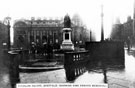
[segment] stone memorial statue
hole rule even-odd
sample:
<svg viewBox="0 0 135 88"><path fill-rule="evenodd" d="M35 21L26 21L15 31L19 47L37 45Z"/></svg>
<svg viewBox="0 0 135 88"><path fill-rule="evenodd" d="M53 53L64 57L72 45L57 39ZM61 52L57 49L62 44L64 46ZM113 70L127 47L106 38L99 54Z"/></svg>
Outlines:
<svg viewBox="0 0 135 88"><path fill-rule="evenodd" d="M69 16L67 14L64 18L64 28L71 28L71 21Z"/></svg>
<svg viewBox="0 0 135 88"><path fill-rule="evenodd" d="M60 46L62 50L66 51L69 50L74 50L74 45L71 40L71 33L72 35L71 31L72 33L71 25L71 21L69 16L67 14L64 18L64 28L62 29L63 31L63 40L61 46Z"/></svg>

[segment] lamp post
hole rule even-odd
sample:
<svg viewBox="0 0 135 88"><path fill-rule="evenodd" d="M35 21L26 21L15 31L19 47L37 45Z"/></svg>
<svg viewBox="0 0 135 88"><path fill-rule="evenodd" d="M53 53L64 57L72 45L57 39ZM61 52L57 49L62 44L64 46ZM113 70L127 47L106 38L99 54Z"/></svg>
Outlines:
<svg viewBox="0 0 135 88"><path fill-rule="evenodd" d="M92 40L92 31L90 29L90 43Z"/></svg>
<svg viewBox="0 0 135 88"><path fill-rule="evenodd" d="M10 38L10 23L11 17L6 17L5 20L7 26L8 32L8 39L7 44L7 48L9 51L11 47Z"/></svg>
<svg viewBox="0 0 135 88"><path fill-rule="evenodd" d="M104 41L104 33L103 20L103 15L104 17L103 10L103 5L101 5L101 41Z"/></svg>

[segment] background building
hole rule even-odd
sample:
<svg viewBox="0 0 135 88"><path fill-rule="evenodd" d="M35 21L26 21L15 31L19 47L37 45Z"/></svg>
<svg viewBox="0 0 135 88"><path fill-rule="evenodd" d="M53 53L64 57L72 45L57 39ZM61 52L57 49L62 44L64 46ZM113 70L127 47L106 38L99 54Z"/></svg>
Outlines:
<svg viewBox="0 0 135 88"><path fill-rule="evenodd" d="M130 42L133 46L135 43L135 36L133 32L135 31L135 29L133 29L133 27L135 24L133 24L133 18L132 20L130 16L128 16L127 19L127 21L123 23L117 22L113 25L111 34L111 38L114 40L124 41L126 43L129 38L130 40Z"/></svg>
<svg viewBox="0 0 135 88"><path fill-rule="evenodd" d="M13 27L14 29L14 47L19 48L21 47L25 48L29 48L32 42L37 43L38 41L41 45L45 42L50 44L54 44L58 43L59 45L62 44L62 40L63 38L62 34L62 30L64 26L64 19L39 19L31 18L31 20L25 19L16 20ZM72 33L72 40L74 44L78 43L79 42L83 44L84 44L87 38L87 35L85 35L86 30L87 30L84 26L80 25L75 25L73 20L73 23L71 19L72 25L71 23Z"/></svg>
<svg viewBox="0 0 135 88"><path fill-rule="evenodd" d="M118 41L123 40L123 31L124 33L123 25L121 24L119 19L117 19L115 24L112 25L111 39Z"/></svg>

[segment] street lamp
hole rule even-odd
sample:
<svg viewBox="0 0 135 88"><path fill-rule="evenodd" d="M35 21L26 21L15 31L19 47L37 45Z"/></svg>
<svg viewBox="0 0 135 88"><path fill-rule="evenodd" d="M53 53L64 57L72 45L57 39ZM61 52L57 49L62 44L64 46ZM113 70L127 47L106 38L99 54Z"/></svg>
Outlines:
<svg viewBox="0 0 135 88"><path fill-rule="evenodd" d="M4 23L5 21L6 26L7 24L8 34L8 39L7 44L7 48L9 51L11 47L10 38L10 23L11 17L6 17Z"/></svg>
<svg viewBox="0 0 135 88"><path fill-rule="evenodd" d="M90 43L92 40L92 31L90 29Z"/></svg>
<svg viewBox="0 0 135 88"><path fill-rule="evenodd" d="M101 5L101 41L104 41L104 33L103 20L104 15L103 12L103 5Z"/></svg>

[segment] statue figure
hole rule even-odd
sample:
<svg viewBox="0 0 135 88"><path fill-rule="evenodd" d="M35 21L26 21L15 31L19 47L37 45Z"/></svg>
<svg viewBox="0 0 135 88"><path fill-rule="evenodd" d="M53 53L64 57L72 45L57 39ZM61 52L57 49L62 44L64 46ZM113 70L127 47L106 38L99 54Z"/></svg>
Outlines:
<svg viewBox="0 0 135 88"><path fill-rule="evenodd" d="M64 28L70 28L71 26L71 21L69 16L67 14L64 18Z"/></svg>

